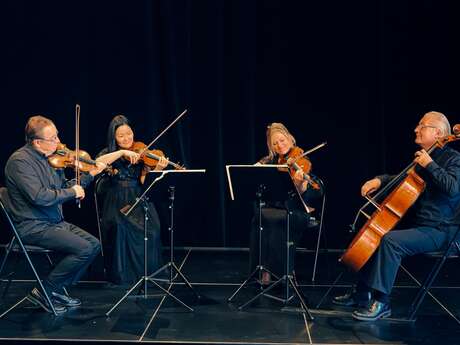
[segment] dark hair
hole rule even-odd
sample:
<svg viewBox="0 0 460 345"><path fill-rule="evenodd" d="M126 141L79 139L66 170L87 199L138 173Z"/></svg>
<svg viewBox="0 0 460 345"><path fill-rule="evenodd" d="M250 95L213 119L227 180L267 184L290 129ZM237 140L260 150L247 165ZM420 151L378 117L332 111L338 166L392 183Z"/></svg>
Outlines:
<svg viewBox="0 0 460 345"><path fill-rule="evenodd" d="M40 139L44 128L55 124L49 119L43 116L39 115L36 115L29 118L25 128L25 140L27 143L31 143L34 139Z"/></svg>
<svg viewBox="0 0 460 345"><path fill-rule="evenodd" d="M121 115L116 115L111 121L108 128L107 139L107 144L108 152L113 152L117 150L118 148L116 140L115 135L116 130L121 126L125 125L130 126L129 120L123 115L119 114Z"/></svg>

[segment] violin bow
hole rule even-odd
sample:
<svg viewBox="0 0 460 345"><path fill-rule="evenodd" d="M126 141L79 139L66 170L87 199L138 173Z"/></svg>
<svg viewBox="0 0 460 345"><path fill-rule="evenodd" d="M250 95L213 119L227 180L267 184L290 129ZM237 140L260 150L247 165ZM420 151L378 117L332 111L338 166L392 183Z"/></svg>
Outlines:
<svg viewBox="0 0 460 345"><path fill-rule="evenodd" d="M75 172L76 184L80 185L80 173L79 152L79 135L80 113L80 105L76 103L75 110L75 162L76 160ZM78 208L81 208L81 200L77 198L77 202Z"/></svg>
<svg viewBox="0 0 460 345"><path fill-rule="evenodd" d="M305 152L296 158L296 160L309 154L323 147L328 143L326 142L322 142L324 143L319 144L311 149Z"/></svg>
<svg viewBox="0 0 460 345"><path fill-rule="evenodd" d="M182 113L177 116L164 130L147 145L139 154L141 155L145 153L167 130L168 132L169 128L173 126L181 117L187 113L187 109L185 109Z"/></svg>

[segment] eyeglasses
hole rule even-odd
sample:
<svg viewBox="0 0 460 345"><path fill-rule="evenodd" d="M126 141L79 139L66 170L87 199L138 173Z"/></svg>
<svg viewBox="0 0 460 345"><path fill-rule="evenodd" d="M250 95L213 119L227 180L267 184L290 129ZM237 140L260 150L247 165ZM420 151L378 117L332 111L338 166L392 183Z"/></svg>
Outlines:
<svg viewBox="0 0 460 345"><path fill-rule="evenodd" d="M432 128L438 128L438 127L430 125L428 125L418 124L416 127L416 129Z"/></svg>
<svg viewBox="0 0 460 345"><path fill-rule="evenodd" d="M49 142L55 143L59 140L57 135L54 136L48 139L39 137L35 138L38 140Z"/></svg>

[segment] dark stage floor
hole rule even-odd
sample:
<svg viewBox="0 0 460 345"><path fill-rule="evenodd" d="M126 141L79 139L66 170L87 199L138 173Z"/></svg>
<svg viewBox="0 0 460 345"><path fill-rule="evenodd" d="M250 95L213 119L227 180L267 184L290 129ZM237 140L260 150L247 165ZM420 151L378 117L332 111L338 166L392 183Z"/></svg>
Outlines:
<svg viewBox="0 0 460 345"><path fill-rule="evenodd" d="M174 343L305 344L460 344L460 324L428 295L421 308L416 323L396 320L404 316L416 288L405 273L400 272L392 301L394 318L382 320L373 323L353 321L349 310L334 308L328 297L318 309L317 304L340 271L340 266L336 263L337 253L321 254L316 284L311 283L312 253L298 253L297 264L298 279L315 320L309 321L299 310L297 300L293 301L286 307L277 301L267 298L260 298L241 312L236 308L257 292L255 283L242 290L234 303L228 304L227 299L245 277L247 269L247 252L206 252L194 250L187 254L179 252L179 263L183 263L183 271L202 297L198 303L192 292L183 285L175 285L171 291L180 299L195 310L191 313L170 298L163 298L158 289L149 286L148 293L154 297L147 299L131 297L125 301L107 318L105 314L124 293L125 289L110 287L101 282L85 282L72 289L71 294L82 298L83 305L60 316L54 317L26 303L13 311L0 321L0 341L30 342L40 340L104 342L108 341ZM446 264L435 284L433 292L444 305L453 313L460 316L460 277L456 274L458 262L451 261ZM2 311L23 296L31 289L33 283L21 280L13 283L2 304ZM409 269L420 278L431 263L422 258L406 262ZM343 293L349 286L351 277L344 277L331 294ZM27 278L29 274L22 272L17 274L16 278ZM22 270L23 264L15 264L16 270Z"/></svg>

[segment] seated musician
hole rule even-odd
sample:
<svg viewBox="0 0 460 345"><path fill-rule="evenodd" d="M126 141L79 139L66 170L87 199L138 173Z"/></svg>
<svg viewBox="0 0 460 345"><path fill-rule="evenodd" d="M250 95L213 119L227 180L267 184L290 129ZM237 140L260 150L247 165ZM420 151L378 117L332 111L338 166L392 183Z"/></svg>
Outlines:
<svg viewBox="0 0 460 345"><path fill-rule="evenodd" d="M88 173L82 173L81 185L75 184L74 180L70 181L66 180L62 169L57 170L50 165L47 158L55 152L60 142L57 129L52 121L42 116L31 116L28 121L25 130L26 144L14 152L7 161L5 169L6 184L9 198L8 207L18 231L24 243L51 249L64 254L64 258L55 266L43 282L57 313L65 312L69 307L75 307L81 304L79 299L70 297L65 293L64 288L77 282L98 253L100 249L100 243L95 237L78 227L65 221L62 210L62 204L67 201L84 198L85 192L83 188L93 180L93 176L99 173L105 168L105 164L97 164L96 168ZM29 299L49 312L53 311L42 293L38 288L34 288L29 295Z"/></svg>
<svg viewBox="0 0 460 345"><path fill-rule="evenodd" d="M274 204L267 204L262 210L262 225L263 229L262 238L261 265L269 271L262 271L261 284L269 284L272 279L270 272L279 277L292 272L294 267L294 257L296 245L303 230L318 224L300 203L293 202L298 196L294 194L292 196L293 200L280 201ZM278 164L278 160L281 156L286 157L295 146L295 139L283 124L279 123L272 123L267 130L266 135L268 151L268 155L260 160L257 164ZM312 201L320 197L322 191L312 188L305 179L303 170L299 170L293 177L293 182L307 205L311 205ZM250 240L250 272L259 264L259 226L258 215L255 215L252 221ZM292 212L290 219L290 239L294 244L290 247L289 258L290 266L286 273L286 216L288 207Z"/></svg>
<svg viewBox="0 0 460 345"><path fill-rule="evenodd" d="M410 228L390 231L383 236L380 245L369 260L358 273L358 283L353 291L343 296L334 297L333 303L342 306L363 307L353 312L353 318L365 321L374 321L391 315L390 301L389 297L394 284L399 265L402 258L416 254L440 250L450 238L450 230L453 226L455 212L460 204L460 153L449 147L436 148L429 155L427 150L440 138L450 135L450 125L448 119L441 113L432 111L425 114L415 128L415 143L422 148L414 154L415 172L425 181L427 186L411 209ZM391 180L391 175L381 175L364 183L360 191L363 196L376 191Z"/></svg>
<svg viewBox="0 0 460 345"><path fill-rule="evenodd" d="M161 254L160 221L154 202L148 201L148 218L147 230L148 240L147 245L148 253L147 257L148 262L144 263L144 213L142 205L137 206L127 218L119 211L123 208L129 208L142 193L142 187L149 167L139 160L140 155L130 149L134 142L134 132L127 118L122 115L117 115L110 122L107 134L107 147L100 152L96 160L110 165L117 170L115 174L108 176L104 183L106 185L102 210L102 242L105 255L105 265L108 275L107 279L113 284L122 286L134 283L144 274L144 264L147 265L147 272L151 274L164 264ZM163 170L169 163L165 157L161 157L154 170ZM163 274L164 279L167 274Z"/></svg>

